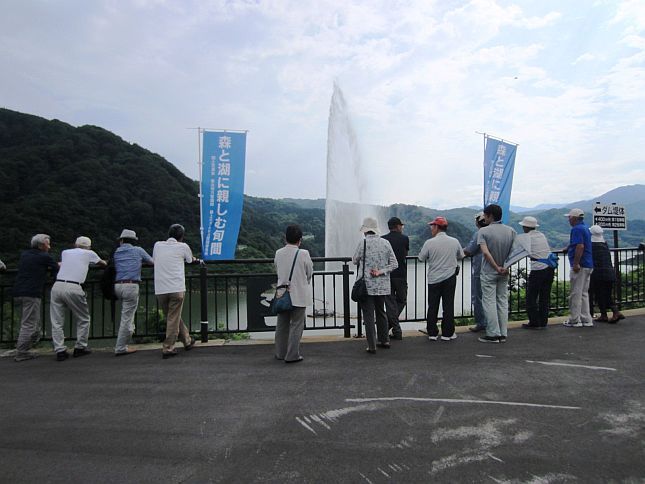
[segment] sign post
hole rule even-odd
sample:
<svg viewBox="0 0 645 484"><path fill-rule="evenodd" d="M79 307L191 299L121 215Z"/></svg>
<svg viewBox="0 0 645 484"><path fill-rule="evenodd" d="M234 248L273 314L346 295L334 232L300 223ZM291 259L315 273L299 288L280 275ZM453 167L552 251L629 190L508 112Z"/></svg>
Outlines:
<svg viewBox="0 0 645 484"><path fill-rule="evenodd" d="M607 204L603 204L597 201L592 210L593 218L593 225L598 225L604 229L613 230L614 248L618 248L618 230L627 230L627 216L625 207L615 203ZM619 264L618 251L614 251L614 268L616 275L616 300L619 309L622 296L622 283Z"/></svg>

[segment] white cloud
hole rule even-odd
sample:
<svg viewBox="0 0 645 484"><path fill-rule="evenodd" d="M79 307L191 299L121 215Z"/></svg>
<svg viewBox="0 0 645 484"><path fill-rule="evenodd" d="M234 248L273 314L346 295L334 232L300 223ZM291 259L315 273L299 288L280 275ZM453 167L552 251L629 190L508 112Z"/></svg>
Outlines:
<svg viewBox="0 0 645 484"><path fill-rule="evenodd" d="M594 54L588 52L578 57L572 64L572 65L576 65L583 62L589 62L593 61L597 59L597 56Z"/></svg>
<svg viewBox="0 0 645 484"><path fill-rule="evenodd" d="M645 23L642 1L599 2L582 15L576 5L560 4L557 12L536 3L509 4L494 0L444 2L423 0L312 0L173 2L158 0L75 2L14 5L0 21L0 67L5 74L0 79L0 105L78 124L98 124L165 156L191 177L197 178L194 133L185 128L200 126L250 130L247 190L251 195L324 197L327 121L333 80L340 81L352 110L360 144L373 170L375 196L383 203L406 202L447 207L481 202L481 138L473 132L482 130L520 142L512 202L523 205L582 198L571 191L622 183L627 172L634 184L642 174L642 148ZM621 172L615 176L597 176L609 157ZM279 167L292 169L292 183L284 184ZM620 140L620 149L607 150L608 140ZM441 178L441 185L428 189L428 179ZM557 173L546 187L542 182L545 173ZM581 173L580 165L595 167ZM580 181L572 189L571 176Z"/></svg>

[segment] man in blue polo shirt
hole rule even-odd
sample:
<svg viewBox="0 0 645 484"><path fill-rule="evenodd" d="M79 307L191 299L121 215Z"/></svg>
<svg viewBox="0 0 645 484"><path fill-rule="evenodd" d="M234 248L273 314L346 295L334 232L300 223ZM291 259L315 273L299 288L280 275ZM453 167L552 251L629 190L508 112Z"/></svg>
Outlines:
<svg viewBox="0 0 645 484"><path fill-rule="evenodd" d="M567 327L593 327L593 321L590 312L588 292L593 265L591 235L589 230L584 221L584 211L578 208L573 208L565 215L568 219L571 226L570 241L567 251L571 268L570 277L570 294L569 298L570 312L570 318L562 324Z"/></svg>
<svg viewBox="0 0 645 484"><path fill-rule="evenodd" d="M119 238L120 245L115 252L113 258L116 272L115 281L115 294L121 302L121 316L117 340L115 348L115 356L121 356L133 354L136 350L128 347L128 342L134 331L134 320L139 300L139 284L141 280L141 272L142 264L153 265L153 258L142 248L135 245L138 240L136 233L129 229L124 229Z"/></svg>

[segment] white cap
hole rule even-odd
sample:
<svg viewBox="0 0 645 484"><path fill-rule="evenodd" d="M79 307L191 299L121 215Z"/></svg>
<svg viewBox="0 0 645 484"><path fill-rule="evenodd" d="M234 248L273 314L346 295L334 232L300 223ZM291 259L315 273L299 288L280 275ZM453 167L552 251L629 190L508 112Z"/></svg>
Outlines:
<svg viewBox="0 0 645 484"><path fill-rule="evenodd" d="M76 246L87 249L90 249L92 243L90 238L85 236L81 236L76 239L75 244Z"/></svg>
<svg viewBox="0 0 645 484"><path fill-rule="evenodd" d="M119 238L120 239L129 239L138 240L135 231L127 229L123 229L123 230Z"/></svg>
<svg viewBox="0 0 645 484"><path fill-rule="evenodd" d="M584 211L578 208L573 208L566 214L564 215L567 217L583 217L584 215Z"/></svg>
<svg viewBox="0 0 645 484"><path fill-rule="evenodd" d="M603 235L604 229L598 225L594 225L589 228L589 230L591 234L591 241L594 242L605 242L605 240Z"/></svg>
<svg viewBox="0 0 645 484"><path fill-rule="evenodd" d="M524 227L535 228L539 227L539 225L536 218L531 216L525 216L518 224Z"/></svg>
<svg viewBox="0 0 645 484"><path fill-rule="evenodd" d="M370 217L366 217L363 221L361 228L359 230L364 233L369 232L373 232L378 235L379 233L378 224L376 220L376 219Z"/></svg>

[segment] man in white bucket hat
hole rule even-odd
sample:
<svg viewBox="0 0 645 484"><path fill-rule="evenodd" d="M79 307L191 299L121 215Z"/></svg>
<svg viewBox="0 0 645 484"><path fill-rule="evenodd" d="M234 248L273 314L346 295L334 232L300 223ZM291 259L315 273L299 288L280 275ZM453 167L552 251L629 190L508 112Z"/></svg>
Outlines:
<svg viewBox="0 0 645 484"><path fill-rule="evenodd" d="M138 240L136 233L129 229L124 229L119 238L119 246L113 256L116 274L115 281L115 294L121 302L121 315L117 341L115 347L115 356L124 356L137 351L128 347L128 342L134 331L134 319L139 300L139 285L141 281L141 270L142 264L153 265L153 258L142 248L134 245Z"/></svg>

